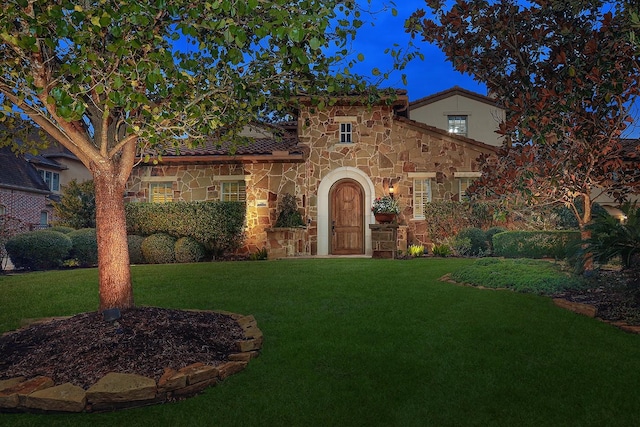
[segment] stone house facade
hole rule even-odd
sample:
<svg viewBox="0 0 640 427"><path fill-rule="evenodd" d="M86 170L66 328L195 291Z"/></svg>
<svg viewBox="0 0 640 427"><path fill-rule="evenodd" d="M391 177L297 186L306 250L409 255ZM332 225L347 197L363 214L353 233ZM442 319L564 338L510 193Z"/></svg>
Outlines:
<svg viewBox="0 0 640 427"><path fill-rule="evenodd" d="M280 133L254 137L254 144L238 148L234 155L227 154L227 150L210 145L194 149L182 148L179 155L165 154L158 165L140 163L132 173L125 197L127 201L245 200L247 205L245 251L250 252L265 248L272 253L284 243L269 236L276 221L279 196L289 193L296 196L299 209L307 225L303 232L296 234L294 248L286 254L334 255L371 255L372 249L370 224L376 224L371 208L374 198L389 194L391 186L402 210L398 218L398 248L404 251L409 243L428 243L423 205L434 200L457 200L474 178L480 175L477 160L480 155L496 153L495 147L418 122L407 119L408 99L405 92L399 92L392 102L385 100L374 106L361 105L348 98L339 100L334 106L319 110L304 102L297 113L297 121L280 129Z"/></svg>

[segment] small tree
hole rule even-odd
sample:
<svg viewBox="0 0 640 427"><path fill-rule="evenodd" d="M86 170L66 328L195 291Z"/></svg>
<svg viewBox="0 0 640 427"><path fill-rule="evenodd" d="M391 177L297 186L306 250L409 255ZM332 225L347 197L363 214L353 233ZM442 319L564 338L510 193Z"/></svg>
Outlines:
<svg viewBox="0 0 640 427"><path fill-rule="evenodd" d="M295 196L288 193L281 196L278 207L279 212L275 227L297 227L305 225L302 216L298 210L297 201Z"/></svg>
<svg viewBox="0 0 640 427"><path fill-rule="evenodd" d="M62 191L60 201L53 204L55 213L57 218L56 225L68 226L75 229L88 228L95 228L95 191L93 181L90 180L79 183L74 179L66 185L62 185Z"/></svg>

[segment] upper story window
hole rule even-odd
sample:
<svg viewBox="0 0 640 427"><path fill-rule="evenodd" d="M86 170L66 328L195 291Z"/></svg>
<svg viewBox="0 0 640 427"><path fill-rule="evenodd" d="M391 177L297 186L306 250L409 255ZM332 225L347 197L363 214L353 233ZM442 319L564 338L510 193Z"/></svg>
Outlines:
<svg viewBox="0 0 640 427"><path fill-rule="evenodd" d="M4 205L0 205L0 216L5 215L6 213L6 207Z"/></svg>
<svg viewBox="0 0 640 427"><path fill-rule="evenodd" d="M246 185L244 181L221 181L220 201L237 201L242 202L246 201Z"/></svg>
<svg viewBox="0 0 640 427"><path fill-rule="evenodd" d="M344 122L346 123L340 123L340 143L349 143L353 142L352 133L352 124L348 122Z"/></svg>
<svg viewBox="0 0 640 427"><path fill-rule="evenodd" d="M149 201L152 203L164 203L173 201L173 186L172 182L151 182L149 189Z"/></svg>
<svg viewBox="0 0 640 427"><path fill-rule="evenodd" d="M468 115L448 115L448 132L464 136L467 136L467 132L468 126L467 127Z"/></svg>
<svg viewBox="0 0 640 427"><path fill-rule="evenodd" d="M47 185L52 192L60 192L60 178L59 173L55 172L47 171L39 169L38 171L43 180Z"/></svg>

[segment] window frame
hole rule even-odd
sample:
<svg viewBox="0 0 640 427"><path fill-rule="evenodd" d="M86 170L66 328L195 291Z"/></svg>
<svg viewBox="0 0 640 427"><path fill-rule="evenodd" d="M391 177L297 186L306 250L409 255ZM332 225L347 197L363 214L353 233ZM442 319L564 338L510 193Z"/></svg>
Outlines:
<svg viewBox="0 0 640 427"><path fill-rule="evenodd" d="M173 186L173 181L154 181L149 183L149 195L148 195L150 203L170 203L174 201ZM163 194L155 193L153 189L159 189L163 187L164 191ZM155 196L159 196L157 200Z"/></svg>
<svg viewBox="0 0 640 427"><path fill-rule="evenodd" d="M468 136L468 115L464 114L447 114L447 120L448 132L452 134L459 135L466 137ZM463 126L465 132L460 132L458 129Z"/></svg>
<svg viewBox="0 0 640 427"><path fill-rule="evenodd" d="M349 144L353 143L353 126L351 122L340 122L339 125L340 129L339 136L339 140L341 144Z"/></svg>
<svg viewBox="0 0 640 427"><path fill-rule="evenodd" d="M432 202L432 177L413 177L413 219L425 219L424 210L425 205ZM419 188L420 186L424 188Z"/></svg>
<svg viewBox="0 0 640 427"><path fill-rule="evenodd" d="M242 202L246 202L246 181L242 180L225 180L220 182L220 192L219 197L220 201ZM236 184L238 188L233 188Z"/></svg>
<svg viewBox="0 0 640 427"><path fill-rule="evenodd" d="M52 171L43 169L38 169L39 174L42 179L45 183L51 192L60 193L60 176L59 172Z"/></svg>

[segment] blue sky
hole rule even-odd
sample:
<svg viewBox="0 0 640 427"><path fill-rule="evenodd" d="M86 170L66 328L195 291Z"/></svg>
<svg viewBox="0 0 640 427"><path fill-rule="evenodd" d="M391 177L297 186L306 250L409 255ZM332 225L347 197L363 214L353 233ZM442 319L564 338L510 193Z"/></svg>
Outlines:
<svg viewBox="0 0 640 427"><path fill-rule="evenodd" d="M457 85L482 94L486 94L486 87L475 81L468 75L464 75L454 70L451 64L445 60L444 54L436 47L416 39L414 43L424 55L425 59L416 58L401 72L396 71L381 86L408 90L409 99L413 101ZM404 31L404 22L414 11L420 8L426 8L424 0L396 0L396 7L398 14L394 17L390 11L382 12L374 15L371 22L364 25L360 30L352 47L354 52L364 54L365 60L353 69L353 72L364 75L371 75L371 70L377 66L381 71L388 71L391 66L391 58L383 53L386 48L392 48L394 44L398 44L401 48L406 48L411 40L410 36ZM383 0L372 0L372 10L380 10ZM407 77L407 86L403 84L401 76L403 72ZM364 6L366 1L360 0Z"/></svg>

